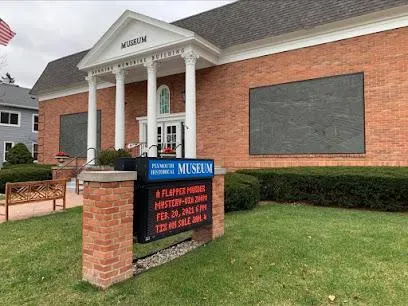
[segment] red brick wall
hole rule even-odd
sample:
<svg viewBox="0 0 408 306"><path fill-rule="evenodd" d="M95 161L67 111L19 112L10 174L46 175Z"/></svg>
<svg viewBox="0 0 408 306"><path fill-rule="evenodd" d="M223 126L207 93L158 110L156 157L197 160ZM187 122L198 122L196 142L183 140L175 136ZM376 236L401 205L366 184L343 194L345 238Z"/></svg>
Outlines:
<svg viewBox="0 0 408 306"><path fill-rule="evenodd" d="M87 108L88 93L82 93L40 102L39 111L39 163L55 163L55 154L60 151L59 142L60 115L68 114L86 112ZM147 116L147 83L145 82L126 84L125 89L125 111L126 143L138 141L139 133L139 125L135 117ZM101 146L103 150L114 145L115 129L114 131L115 111L115 86L110 88L102 89L97 91L97 109L101 111ZM184 112L184 105L182 101L182 92L184 89L184 74L158 79L157 86L165 84L169 87L171 94L171 113L178 112Z"/></svg>
<svg viewBox="0 0 408 306"><path fill-rule="evenodd" d="M220 237L224 235L224 181L224 175L218 175L216 174L213 180L212 185L212 224L203 226L197 229L193 230L192 239L198 241L207 242L215 239Z"/></svg>
<svg viewBox="0 0 408 306"><path fill-rule="evenodd" d="M52 170L52 178L53 180L64 179L69 180L74 177L76 176L76 169L73 167L68 167L61 169L61 167L53 167Z"/></svg>
<svg viewBox="0 0 408 306"><path fill-rule="evenodd" d="M133 255L133 199L134 181L126 181L122 182L111 182L107 183L93 182L86 182L84 190L83 217L83 268L83 279L99 287L106 288L113 284L129 278L133 275L132 265Z"/></svg>
<svg viewBox="0 0 408 306"><path fill-rule="evenodd" d="M262 57L205 69L197 71L197 156L214 158L217 164L228 168L259 167L364 165L384 165L397 166L408 165L408 50L405 46L408 42L408 28L394 30ZM249 156L249 88L356 72L365 72L365 108L366 154L352 155L343 154L297 155L275 155ZM53 162L53 154L58 151L59 115L67 113L87 111L87 93L40 102L40 162ZM135 117L146 115L146 82L128 84L126 88L126 141L136 141L138 137L138 126ZM112 146L114 142L114 87L98 91L98 109L102 109L102 147ZM157 84L168 84L171 90L172 112L184 111L184 106L181 101L181 93L184 88L184 74L159 79Z"/></svg>

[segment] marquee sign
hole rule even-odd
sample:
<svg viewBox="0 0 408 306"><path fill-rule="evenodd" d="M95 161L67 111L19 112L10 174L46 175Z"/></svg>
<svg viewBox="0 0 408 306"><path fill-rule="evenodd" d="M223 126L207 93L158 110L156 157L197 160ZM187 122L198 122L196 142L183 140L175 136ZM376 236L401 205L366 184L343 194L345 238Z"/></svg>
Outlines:
<svg viewBox="0 0 408 306"><path fill-rule="evenodd" d="M135 215L136 235L138 242L145 243L166 237L204 225L212 223L212 185L211 180L200 181L178 182L163 184L156 184L146 187L145 191L136 192L136 207L141 206ZM142 204L147 202L147 206Z"/></svg>
<svg viewBox="0 0 408 306"><path fill-rule="evenodd" d="M202 159L169 159L147 158L120 158L115 165L115 170L137 171L137 180L135 184L134 225L134 235L140 243L146 243L212 223L212 179L214 175L214 161Z"/></svg>

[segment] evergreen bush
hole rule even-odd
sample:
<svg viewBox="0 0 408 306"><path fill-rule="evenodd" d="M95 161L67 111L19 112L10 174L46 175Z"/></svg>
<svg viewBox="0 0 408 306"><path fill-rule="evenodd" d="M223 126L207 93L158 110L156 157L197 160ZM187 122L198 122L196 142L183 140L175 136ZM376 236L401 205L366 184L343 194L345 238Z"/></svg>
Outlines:
<svg viewBox="0 0 408 306"><path fill-rule="evenodd" d="M224 191L225 201L225 211L228 212L230 211L247 210L253 209L259 201L260 197L260 185L258 181L255 177L248 175L236 173L227 173L225 177L225 187Z"/></svg>
<svg viewBox="0 0 408 306"><path fill-rule="evenodd" d="M130 153L122 149L117 150L111 149L107 149L109 150L103 150L98 154L97 161L97 165L100 166L111 166L113 167L116 160L122 157L131 157Z"/></svg>
<svg viewBox="0 0 408 306"><path fill-rule="evenodd" d="M8 164L16 165L17 164L31 164L33 163L33 159L32 154L28 149L25 144L21 143L18 143L9 150L6 155L6 160Z"/></svg>
<svg viewBox="0 0 408 306"><path fill-rule="evenodd" d="M48 180L52 179L52 175L51 168L39 167L28 167L24 166L26 167L18 168L14 167L10 169L0 169L0 193L5 193L5 186L7 182L11 183L16 182L37 181Z"/></svg>
<svg viewBox="0 0 408 306"><path fill-rule="evenodd" d="M362 208L389 211L408 211L408 168L403 167L299 167L298 168L252 169L238 171L237 172L257 177L261 185L261 200L284 202L302 202L325 206L337 206L349 208Z"/></svg>

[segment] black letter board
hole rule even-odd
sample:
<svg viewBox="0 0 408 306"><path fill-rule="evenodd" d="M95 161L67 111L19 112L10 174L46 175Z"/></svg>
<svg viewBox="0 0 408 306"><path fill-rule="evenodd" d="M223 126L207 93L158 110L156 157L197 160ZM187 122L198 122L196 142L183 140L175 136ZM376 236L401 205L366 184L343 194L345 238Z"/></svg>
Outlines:
<svg viewBox="0 0 408 306"><path fill-rule="evenodd" d="M212 223L212 178L214 174L213 160L187 159L180 159L136 158L120 158L115 165L115 170L130 171L137 171L138 178L135 184L134 209L134 235L139 243L146 243Z"/></svg>

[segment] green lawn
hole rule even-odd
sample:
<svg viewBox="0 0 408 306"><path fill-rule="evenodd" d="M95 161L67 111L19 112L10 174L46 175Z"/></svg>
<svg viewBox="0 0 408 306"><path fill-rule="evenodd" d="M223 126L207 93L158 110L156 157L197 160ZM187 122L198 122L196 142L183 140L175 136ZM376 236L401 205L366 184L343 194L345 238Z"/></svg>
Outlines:
<svg viewBox="0 0 408 306"><path fill-rule="evenodd" d="M252 211L229 214L226 218L226 233L224 237L194 251L183 257L102 292L81 281L81 211L78 207L67 212L28 220L0 224L0 305L23 304L77 304L108 305L118 304L147 305L257 305L327 305L329 295L336 296L335 305L408 305L408 215L388 213L302 206L268 205L259 207ZM138 246L139 253L148 251Z"/></svg>

